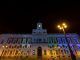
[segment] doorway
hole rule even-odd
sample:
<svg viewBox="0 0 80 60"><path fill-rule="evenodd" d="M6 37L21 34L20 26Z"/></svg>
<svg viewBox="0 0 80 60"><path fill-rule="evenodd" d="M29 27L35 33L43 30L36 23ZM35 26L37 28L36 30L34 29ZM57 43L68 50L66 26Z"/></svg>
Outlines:
<svg viewBox="0 0 80 60"><path fill-rule="evenodd" d="M39 47L37 49L37 57L40 59L42 59L42 49L43 48Z"/></svg>

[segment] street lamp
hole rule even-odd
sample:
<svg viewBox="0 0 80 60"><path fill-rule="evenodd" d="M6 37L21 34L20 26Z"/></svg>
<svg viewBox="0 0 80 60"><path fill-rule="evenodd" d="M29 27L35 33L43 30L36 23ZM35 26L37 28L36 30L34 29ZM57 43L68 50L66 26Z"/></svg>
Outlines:
<svg viewBox="0 0 80 60"><path fill-rule="evenodd" d="M61 30L63 30L64 34L65 34L65 30L64 29L68 28L66 27L68 26L64 23L61 25L56 26ZM67 36L65 36L65 37L66 37Z"/></svg>
<svg viewBox="0 0 80 60"><path fill-rule="evenodd" d="M62 24L57 26L60 30L64 30L63 31L67 44L68 45L71 56L72 60L76 60L76 56L74 55L72 50L66 37L65 28L66 30L67 26L66 23L62 23Z"/></svg>

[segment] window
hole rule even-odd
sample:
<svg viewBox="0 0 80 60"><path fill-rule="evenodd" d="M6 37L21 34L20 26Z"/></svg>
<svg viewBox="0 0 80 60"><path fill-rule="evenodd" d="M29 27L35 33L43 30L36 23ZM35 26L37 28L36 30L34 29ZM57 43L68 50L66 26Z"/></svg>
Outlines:
<svg viewBox="0 0 80 60"><path fill-rule="evenodd" d="M74 43L78 43L78 39L76 38L72 38L74 42Z"/></svg>
<svg viewBox="0 0 80 60"><path fill-rule="evenodd" d="M65 43L66 43L66 39L64 38L62 38L62 42Z"/></svg>
<svg viewBox="0 0 80 60"><path fill-rule="evenodd" d="M23 38L23 44L26 44L26 38Z"/></svg>
<svg viewBox="0 0 80 60"><path fill-rule="evenodd" d="M23 38L21 38L21 44L23 42Z"/></svg>
<svg viewBox="0 0 80 60"><path fill-rule="evenodd" d="M80 43L80 38L78 38L78 42Z"/></svg>
<svg viewBox="0 0 80 60"><path fill-rule="evenodd" d="M8 38L7 42L9 43L13 43L13 38Z"/></svg>
<svg viewBox="0 0 80 60"><path fill-rule="evenodd" d="M65 45L63 45L63 48L67 48L67 46Z"/></svg>
<svg viewBox="0 0 80 60"><path fill-rule="evenodd" d="M56 50L56 54L58 54L58 50Z"/></svg>
<svg viewBox="0 0 80 60"><path fill-rule="evenodd" d="M54 44L54 47L58 47L58 45L56 44Z"/></svg>
<svg viewBox="0 0 80 60"><path fill-rule="evenodd" d="M14 48L17 48L17 45L14 45Z"/></svg>
<svg viewBox="0 0 80 60"><path fill-rule="evenodd" d="M31 45L29 44L27 44L27 48L31 48Z"/></svg>
<svg viewBox="0 0 80 60"><path fill-rule="evenodd" d="M25 48L24 44L22 47L23 48Z"/></svg>
<svg viewBox="0 0 80 60"><path fill-rule="evenodd" d="M29 49L27 52L28 56L30 53Z"/></svg>
<svg viewBox="0 0 80 60"><path fill-rule="evenodd" d="M25 45L25 48L27 48L27 45Z"/></svg>
<svg viewBox="0 0 80 60"><path fill-rule="evenodd" d="M64 52L66 55L66 50L64 48Z"/></svg>
<svg viewBox="0 0 80 60"><path fill-rule="evenodd" d="M62 49L61 52L62 53L64 53Z"/></svg>
<svg viewBox="0 0 80 60"><path fill-rule="evenodd" d="M44 55L46 55L46 50L44 50Z"/></svg>
<svg viewBox="0 0 80 60"><path fill-rule="evenodd" d="M20 48L22 48L22 45L20 45Z"/></svg>
<svg viewBox="0 0 80 60"><path fill-rule="evenodd" d="M11 45L9 45L9 48L11 48Z"/></svg>
<svg viewBox="0 0 80 60"><path fill-rule="evenodd" d="M28 43L28 38L26 38L26 43Z"/></svg>
<svg viewBox="0 0 80 60"><path fill-rule="evenodd" d="M12 38L12 41L10 41L14 44L15 44L17 39L16 38Z"/></svg>
<svg viewBox="0 0 80 60"><path fill-rule="evenodd" d="M18 38L16 38L16 43L18 43Z"/></svg>
<svg viewBox="0 0 80 60"><path fill-rule="evenodd" d="M54 45L52 44L48 44L49 49L50 48L54 47Z"/></svg>
<svg viewBox="0 0 80 60"><path fill-rule="evenodd" d="M17 40L18 42L16 43L20 44L21 43L21 39L19 38L17 38Z"/></svg>
<svg viewBox="0 0 80 60"><path fill-rule="evenodd" d="M30 44L32 39L31 38L30 36L28 39L28 43Z"/></svg>
<svg viewBox="0 0 80 60"><path fill-rule="evenodd" d="M17 42L17 38L14 38L14 44L18 43Z"/></svg>
<svg viewBox="0 0 80 60"><path fill-rule="evenodd" d="M17 48L20 48L18 45Z"/></svg>
<svg viewBox="0 0 80 60"><path fill-rule="evenodd" d="M66 54L70 53L68 52L70 51L66 50Z"/></svg>
<svg viewBox="0 0 80 60"><path fill-rule="evenodd" d="M71 38L67 38L68 42L68 43L72 43L72 42Z"/></svg>
<svg viewBox="0 0 80 60"><path fill-rule="evenodd" d="M53 37L49 37L48 39L48 43L53 43Z"/></svg>
<svg viewBox="0 0 80 60"><path fill-rule="evenodd" d="M63 43L61 42L61 38L57 38L59 44Z"/></svg>
<svg viewBox="0 0 80 60"><path fill-rule="evenodd" d="M50 50L50 54L53 55L52 50Z"/></svg>
<svg viewBox="0 0 80 60"><path fill-rule="evenodd" d="M58 43L56 38L54 38L54 44Z"/></svg>
<svg viewBox="0 0 80 60"><path fill-rule="evenodd" d="M10 41L8 37L7 43L10 44ZM0 41L0 43L1 43L1 42Z"/></svg>
<svg viewBox="0 0 80 60"><path fill-rule="evenodd" d="M46 39L43 39L43 43L46 43Z"/></svg>
<svg viewBox="0 0 80 60"><path fill-rule="evenodd" d="M32 32L35 33L37 32Z"/></svg>
<svg viewBox="0 0 80 60"><path fill-rule="evenodd" d="M37 39L39 40L39 43L41 43L41 39Z"/></svg>
<svg viewBox="0 0 80 60"><path fill-rule="evenodd" d="M32 54L35 55L35 50L33 50Z"/></svg>

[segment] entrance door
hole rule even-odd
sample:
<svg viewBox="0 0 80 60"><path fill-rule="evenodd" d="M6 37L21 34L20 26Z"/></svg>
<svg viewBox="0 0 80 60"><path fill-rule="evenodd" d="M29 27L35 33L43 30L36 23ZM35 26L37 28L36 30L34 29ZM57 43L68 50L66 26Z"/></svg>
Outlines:
<svg viewBox="0 0 80 60"><path fill-rule="evenodd" d="M37 54L38 58L42 59L42 49L43 48L39 47L37 49Z"/></svg>

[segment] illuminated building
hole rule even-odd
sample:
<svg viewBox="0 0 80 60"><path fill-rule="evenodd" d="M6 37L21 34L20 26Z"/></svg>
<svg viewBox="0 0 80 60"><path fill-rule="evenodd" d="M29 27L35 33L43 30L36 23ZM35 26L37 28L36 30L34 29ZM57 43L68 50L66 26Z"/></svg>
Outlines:
<svg viewBox="0 0 80 60"><path fill-rule="evenodd" d="M1 34L0 37L0 56L8 56L6 57L13 56L11 57L16 56L23 56L33 58L39 58L39 57L43 59L51 59L51 58L59 60L60 59L71 60L70 52L67 45L67 42L66 42L64 34L58 34L60 33L56 34L48 34L46 29L43 29L42 27L42 23L37 23L37 29L33 29L32 32L32 34ZM78 34L74 33L68 33L67 32L66 37L72 50L75 55L77 60L80 59L80 39Z"/></svg>

